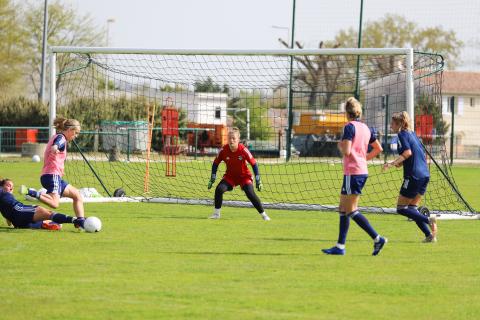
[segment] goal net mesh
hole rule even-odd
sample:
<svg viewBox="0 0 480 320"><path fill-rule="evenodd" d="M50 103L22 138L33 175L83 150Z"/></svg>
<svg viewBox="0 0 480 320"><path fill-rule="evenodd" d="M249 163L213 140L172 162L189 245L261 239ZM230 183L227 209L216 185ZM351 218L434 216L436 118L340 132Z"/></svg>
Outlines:
<svg viewBox="0 0 480 320"><path fill-rule="evenodd" d="M77 187L96 188L103 196L113 196L116 189L121 188L131 197L174 199L197 201L213 200L214 189L207 190L213 158L226 142L228 128L235 126L241 130L241 140L250 150L258 161L264 189L259 196L264 203L281 208L333 208L337 206L342 179L342 162L336 146L345 124L344 101L355 94L364 106L362 121L377 131L384 153L369 163L369 178L362 196L361 205L376 211L388 211L395 207L402 179L402 169L381 172L384 161L392 161L396 155L396 136L388 131L392 113L406 110L406 55L325 55L321 54L303 55L299 51L298 55L250 54L137 54L57 53L56 109L58 115L79 120L82 125L82 133L70 147L65 179ZM435 211L469 214L472 210L457 191L448 163L445 146L445 137L449 128L442 119L441 92L443 60L439 55L414 53L415 131L426 147L431 179L423 204ZM224 195L225 200L248 202L239 187ZM217 174L219 182L226 167L222 163ZM168 119L168 109L177 115Z"/></svg>

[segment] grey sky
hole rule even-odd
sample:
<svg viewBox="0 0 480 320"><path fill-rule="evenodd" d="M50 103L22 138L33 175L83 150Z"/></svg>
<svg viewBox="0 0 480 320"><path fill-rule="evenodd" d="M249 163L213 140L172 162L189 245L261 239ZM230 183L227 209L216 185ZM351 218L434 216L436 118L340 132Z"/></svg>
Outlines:
<svg viewBox="0 0 480 320"><path fill-rule="evenodd" d="M277 40L280 36L286 40L291 24L292 0L167 0L142 0L130 1L108 0L64 0L82 13L90 13L99 26L105 26L107 19L114 18L115 22L110 25L110 45L120 47L181 48L189 48L264 49L282 48ZM466 44L462 58L470 68L480 69L480 25L478 21L480 14L480 0L364 0L364 21L382 18L387 12L400 14L422 26L441 26L445 29L453 29ZM331 40L338 30L349 27L358 27L360 0L297 0L296 31L295 38L309 47L316 47L319 40ZM284 29L273 28L274 24Z"/></svg>

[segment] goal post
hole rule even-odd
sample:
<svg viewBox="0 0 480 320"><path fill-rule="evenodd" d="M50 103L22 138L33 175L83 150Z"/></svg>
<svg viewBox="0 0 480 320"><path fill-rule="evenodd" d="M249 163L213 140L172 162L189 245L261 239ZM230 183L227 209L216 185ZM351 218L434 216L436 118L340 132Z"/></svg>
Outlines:
<svg viewBox="0 0 480 320"><path fill-rule="evenodd" d="M432 178L424 202L431 210L472 216L474 212L456 188L446 156L445 139L445 124L441 116L441 88L443 59L440 55L415 52L410 48L365 48L253 50L148 49L87 47L51 47L50 123L56 114L77 119L82 123L82 133L77 139L89 166L74 151L69 154L70 163L66 167L67 179L80 188L98 186L95 176L101 177L109 190L124 189L129 196L152 200L204 203L213 200L213 193L206 188L213 158L225 142L229 126L240 127L243 142L256 156L266 189L258 196L270 207L316 210L322 208L329 210L337 206L342 174L341 161L336 146L345 122L343 101L355 94L356 83L364 109L363 121L378 132L386 154L369 162L369 180L361 201L371 212L393 212L402 178L400 169L382 174L381 167L384 160L395 157L395 136L387 131L392 112L407 111L411 117L413 126L428 150ZM145 104L164 106L169 98L178 113L178 138L174 148L163 146L161 113L158 107L151 132ZM245 205L246 200L241 189L225 194L226 203ZM169 161L165 150L174 154L176 174L169 178L164 177ZM358 56L362 56L359 72L355 70ZM145 191L145 176L149 177L148 195ZM111 157L112 149L119 150L118 156ZM218 176L226 169L221 165Z"/></svg>

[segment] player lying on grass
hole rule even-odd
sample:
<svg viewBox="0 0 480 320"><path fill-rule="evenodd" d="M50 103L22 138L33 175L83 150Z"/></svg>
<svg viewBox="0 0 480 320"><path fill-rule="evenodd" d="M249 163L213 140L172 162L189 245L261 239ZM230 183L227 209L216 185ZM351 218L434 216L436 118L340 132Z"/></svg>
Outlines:
<svg viewBox="0 0 480 320"><path fill-rule="evenodd" d="M219 219L221 215L220 213L223 200L223 194L227 191L231 191L235 186L239 185L245 193L247 197L257 210L264 220L269 221L270 219L266 213L260 200L254 191L252 175L246 164L247 162L252 166L255 176L256 186L258 191L262 191L263 185L261 181L257 163L251 153L244 145L239 143L240 139L240 132L238 128L234 127L228 132L228 142L219 152L212 165L211 178L208 184L208 189L211 189L216 179L216 175L219 164L224 161L227 167L226 172L215 190L215 209L211 219Z"/></svg>
<svg viewBox="0 0 480 320"><path fill-rule="evenodd" d="M382 148L373 131L360 121L362 113L362 105L354 97L350 97L346 102L345 109L348 122L345 126L341 140L338 144L338 148L343 156L343 169L344 173L342 189L341 189L339 209L340 218L338 242L334 247L327 249L322 249L323 253L334 255L344 255L346 252L345 245L351 217L374 241L374 249L372 255L378 255L387 242L386 238L380 236L370 224L367 218L359 212L358 207L360 195L368 177L367 161L372 159L382 152ZM373 149L367 154L369 144Z"/></svg>
<svg viewBox="0 0 480 320"><path fill-rule="evenodd" d="M61 196L73 199L73 207L76 217L80 219L84 219L84 210L82 197L78 190L67 182L62 179L64 172L64 165L67 154L67 143L75 139L80 132L80 124L77 120L73 119L55 118L54 125L58 133L50 138L45 150L44 157L44 163L40 180L43 187L47 190L45 194L34 189L21 186L20 193L34 197L54 209L58 208Z"/></svg>
<svg viewBox="0 0 480 320"><path fill-rule="evenodd" d="M410 128L410 118L407 112L398 112L393 114L390 126L392 131L398 134L398 145L397 149L400 156L392 162L384 164L383 169L385 171L392 167L399 167L403 165L403 181L397 203L397 213L407 217L413 220L424 234L425 238L423 242L436 242L437 226L436 217L426 217L417 210L422 197L426 191L430 176L426 160L426 156L421 143L417 136Z"/></svg>
<svg viewBox="0 0 480 320"><path fill-rule="evenodd" d="M51 211L42 207L33 205L26 205L16 200L13 194L14 185L12 180L8 179L2 179L0 182L0 211L2 215L7 221L8 226L12 225L16 228L28 228L56 230L61 230L61 223L72 223L77 227L83 227L84 220Z"/></svg>

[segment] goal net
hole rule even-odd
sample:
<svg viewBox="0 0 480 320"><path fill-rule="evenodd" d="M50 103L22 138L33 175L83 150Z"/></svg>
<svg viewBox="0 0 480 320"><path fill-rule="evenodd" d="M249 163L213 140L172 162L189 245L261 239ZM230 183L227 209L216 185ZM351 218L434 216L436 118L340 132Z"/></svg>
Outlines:
<svg viewBox="0 0 480 320"><path fill-rule="evenodd" d="M105 196L116 196L120 187L129 196L143 199L195 203L211 203L214 191L207 189L213 159L226 140L228 127L240 127L242 141L257 159L265 190L258 194L267 207L299 209L336 209L342 180L342 162L336 146L345 124L344 101L354 95L364 104L363 121L377 132L385 152L369 163L369 179L360 203L372 212L393 212L402 180L402 169L381 172L382 164L396 157L396 136L388 131L392 113L405 110L412 116L416 132L425 145L432 180L422 203L434 211L466 215L475 213L458 191L448 163L444 139L448 129L441 112L441 93L443 58L439 55L414 52L408 49L341 49L242 51L159 50L53 47L51 58L51 118L57 115L80 120L83 131L69 150L66 179L77 187L93 187ZM239 187L224 195L227 204L250 205ZM216 176L221 177L226 167L222 163Z"/></svg>

